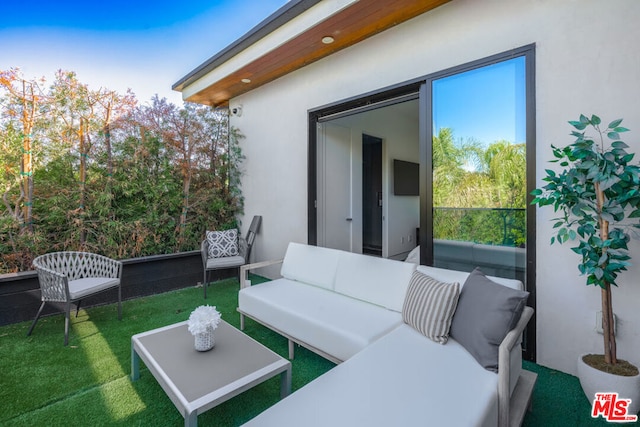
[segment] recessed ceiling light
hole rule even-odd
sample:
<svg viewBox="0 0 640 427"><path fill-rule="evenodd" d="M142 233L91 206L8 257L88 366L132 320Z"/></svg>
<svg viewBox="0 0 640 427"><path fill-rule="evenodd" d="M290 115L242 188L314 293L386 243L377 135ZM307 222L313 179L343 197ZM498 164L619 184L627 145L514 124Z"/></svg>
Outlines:
<svg viewBox="0 0 640 427"><path fill-rule="evenodd" d="M336 40L332 37L330 36L326 36L321 39L322 43L326 44L330 44L334 42Z"/></svg>
<svg viewBox="0 0 640 427"><path fill-rule="evenodd" d="M243 78L242 80L241 78L241 82L246 84L251 83L251 80L247 78Z"/></svg>

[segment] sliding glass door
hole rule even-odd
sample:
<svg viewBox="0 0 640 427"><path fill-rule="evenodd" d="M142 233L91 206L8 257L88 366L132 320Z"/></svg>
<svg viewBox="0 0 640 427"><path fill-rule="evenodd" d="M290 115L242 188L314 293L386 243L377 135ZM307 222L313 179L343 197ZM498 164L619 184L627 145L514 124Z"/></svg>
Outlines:
<svg viewBox="0 0 640 427"><path fill-rule="evenodd" d="M420 144L420 204L420 264L465 271L480 267L485 274L520 280L531 294L527 303L535 308L536 299L535 292L535 208L529 204L530 193L535 187L535 47L530 45L427 76L420 92L421 139ZM524 357L530 361L535 359L535 322L530 322L523 339Z"/></svg>
<svg viewBox="0 0 640 427"><path fill-rule="evenodd" d="M434 79L431 83L432 127L432 174L433 265L441 267L469 271L479 265L486 274L521 279L524 283L527 236L526 227L527 186L526 181L527 162L525 69L526 58L522 56Z"/></svg>
<svg viewBox="0 0 640 427"><path fill-rule="evenodd" d="M529 304L535 307L535 210L528 202L530 193L535 187L535 47L530 45L435 73L365 95L333 104L309 112L309 243L342 248L356 252L366 252L363 235L363 219L372 209L381 210L382 225L382 257L419 260L420 264L465 271L479 267L488 275L520 279L530 293ZM382 139L382 190L377 191L373 208L363 199L363 133ZM535 322L531 322L525 337L525 353L530 360L535 353ZM411 176L418 181L419 195L413 189L408 193L396 185L401 176ZM329 145L336 140L345 142L333 151ZM410 167L415 172L402 175L398 169ZM340 245L333 235L346 237ZM334 226L328 215L335 215ZM420 175L415 178L416 164Z"/></svg>

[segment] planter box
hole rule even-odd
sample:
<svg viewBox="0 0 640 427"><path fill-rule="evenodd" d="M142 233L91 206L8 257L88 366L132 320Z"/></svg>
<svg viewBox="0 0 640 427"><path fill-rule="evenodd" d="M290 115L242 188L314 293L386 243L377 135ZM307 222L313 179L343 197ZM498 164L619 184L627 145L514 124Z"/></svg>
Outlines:
<svg viewBox="0 0 640 427"><path fill-rule="evenodd" d="M152 256L123 260L122 291L123 300L161 293L172 290L195 286L203 280L203 272L200 251L191 251L174 254ZM0 275L0 326L29 320L33 320L41 303L38 277L35 271L24 272ZM117 290L114 289L82 300L82 308L117 302ZM212 281L227 277L232 277L237 274L237 269L230 269L215 272L215 277L209 277ZM61 309L57 308L52 304L46 304L42 316L61 313Z"/></svg>

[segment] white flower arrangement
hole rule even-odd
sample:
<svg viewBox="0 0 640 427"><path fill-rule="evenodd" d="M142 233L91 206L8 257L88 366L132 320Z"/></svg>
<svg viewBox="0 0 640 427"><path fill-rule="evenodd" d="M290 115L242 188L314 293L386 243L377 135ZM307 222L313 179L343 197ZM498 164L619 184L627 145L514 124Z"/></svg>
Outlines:
<svg viewBox="0 0 640 427"><path fill-rule="evenodd" d="M190 333L194 335L207 332L208 329L215 330L217 327L221 319L221 313L217 311L215 306L204 305L196 308L190 315L188 321L188 329Z"/></svg>

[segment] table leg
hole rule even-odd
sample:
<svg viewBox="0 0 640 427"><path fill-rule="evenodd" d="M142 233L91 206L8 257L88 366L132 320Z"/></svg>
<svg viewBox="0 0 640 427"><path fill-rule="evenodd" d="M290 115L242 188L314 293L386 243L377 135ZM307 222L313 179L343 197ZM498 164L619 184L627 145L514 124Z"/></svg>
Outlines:
<svg viewBox="0 0 640 427"><path fill-rule="evenodd" d="M133 345L132 344L131 351L131 377L132 381L135 381L139 379L139 372L140 358L136 351L135 350Z"/></svg>
<svg viewBox="0 0 640 427"><path fill-rule="evenodd" d="M281 398L285 398L287 396L291 393L291 384L292 380L291 367L289 364L289 366L286 370L281 373Z"/></svg>
<svg viewBox="0 0 640 427"><path fill-rule="evenodd" d="M194 410L193 412L186 414L185 415L185 427L197 427L197 420L198 412Z"/></svg>
<svg viewBox="0 0 640 427"><path fill-rule="evenodd" d="M288 340L288 345L289 359L292 360L294 359L294 343L292 340Z"/></svg>

